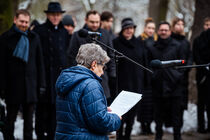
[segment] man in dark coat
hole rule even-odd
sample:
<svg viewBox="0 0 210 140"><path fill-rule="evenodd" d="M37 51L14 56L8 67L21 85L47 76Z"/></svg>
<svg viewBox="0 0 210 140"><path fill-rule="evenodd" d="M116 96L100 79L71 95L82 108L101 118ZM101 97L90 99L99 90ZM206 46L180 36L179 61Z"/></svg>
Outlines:
<svg viewBox="0 0 210 140"><path fill-rule="evenodd" d="M98 12L94 10L92 11L87 12L85 22L86 23L83 28L89 31L96 32L100 32L102 35L98 40L107 45L111 47L112 47L112 42L108 32L105 30L100 28L100 16ZM70 64L70 66L72 66L76 65L75 57L76 57L79 47L83 44L89 43L93 42L91 38L89 36L85 38L83 38L79 36L79 32L75 32L72 37L70 44L70 46L68 52L68 57ZM107 65L107 69L108 70L104 71L104 75L102 77L102 86L105 92L106 97L107 99L110 98L110 92L109 83L109 79L112 78L116 77L115 68L115 64L113 59L111 59L111 60ZM114 57L114 53L106 47L102 46L103 49L107 52L109 57L112 58Z"/></svg>
<svg viewBox="0 0 210 140"><path fill-rule="evenodd" d="M136 38L134 35L135 30L136 26L131 18L125 18L124 20L123 18L121 25L122 25L122 29L119 35L116 39L113 40L113 45L115 49L132 59L137 62L141 64L145 63L144 62L144 53L143 42ZM143 77L144 79L143 69L135 64L129 61L124 58L120 58L119 61L117 74L118 78L117 77L118 81L119 93L123 90L139 93L143 92L142 91L143 85ZM120 140L129 140L130 138L131 133L135 115L136 115L136 107L134 107L127 113L123 116L121 128L119 130L117 134L117 139ZM123 124L126 124L125 132L123 132L124 128ZM124 135L122 134L125 133Z"/></svg>
<svg viewBox="0 0 210 140"><path fill-rule="evenodd" d="M103 29L107 30L109 32L109 36L110 35L112 40L116 38L116 35L113 33L112 28L114 17L112 13L108 11L104 11L101 15L101 23L100 27Z"/></svg>
<svg viewBox="0 0 210 140"><path fill-rule="evenodd" d="M5 126L3 130L4 138L6 140L14 140L14 123L16 119L18 111L21 105L23 108L24 130L24 134L23 138L28 140L32 140L33 124L33 113L35 104L39 97L39 93L44 93L45 83L45 79L43 59L40 41L38 35L32 31L28 30L30 22L30 15L28 11L24 10L18 10L14 18L14 23L12 27L6 32L1 35L0 40L1 47L0 48L0 63L1 67L0 72L0 88L1 94L4 94L6 105L7 112Z"/></svg>
<svg viewBox="0 0 210 140"><path fill-rule="evenodd" d="M68 38L68 34L61 22L62 18L62 13L66 12L61 9L61 5L57 2L50 2L48 5L48 10L45 11L46 15L47 15L47 19L45 23L39 26L35 27L34 31L38 33L40 37L44 57L46 76L46 96L42 97L39 101L37 105L36 112L36 125L35 123L37 138L41 140L45 138L49 139L53 139L54 137L56 124L55 105L56 94L55 91L55 82L61 71L61 70L67 66L67 63L66 52L69 39Z"/></svg>
<svg viewBox="0 0 210 140"><path fill-rule="evenodd" d="M198 93L198 98L197 105L198 111L197 115L198 121L198 127L197 131L200 133L206 133L207 131L210 132L210 108L209 103L210 93L210 89L209 85L210 81L210 73L208 68L204 67L200 68L197 68L196 71L196 78ZM204 23L203 27L204 31L197 37L194 39L193 44L193 58L195 62L197 65L202 64L207 64L210 62L209 51L210 53L209 44L210 44L208 40L209 40L210 26L210 17L207 17L204 19ZM207 130L205 127L205 114L204 116L205 110L207 111L207 115L208 123Z"/></svg>
<svg viewBox="0 0 210 140"><path fill-rule="evenodd" d="M69 39L69 44L70 43L71 38L75 28L75 23L71 15L65 15L62 20L62 22L64 26L64 28L68 31ZM69 45L68 43L68 47Z"/></svg>
<svg viewBox="0 0 210 140"><path fill-rule="evenodd" d="M197 131L200 133L206 133L207 131L210 132L210 103L209 105L210 97L210 86L209 88L210 80L210 75L209 68L203 67L196 69L196 77L198 93L197 110L198 110L197 114L198 122L198 127ZM210 51L209 47L210 41L209 43L210 31L210 17L208 17L204 19L204 30L199 36L194 39L193 44L193 58L196 64L206 64L210 63L210 57L209 53ZM207 113L207 115L208 125L206 129L205 127L205 116L204 114L206 109Z"/></svg>
<svg viewBox="0 0 210 140"><path fill-rule="evenodd" d="M181 112L182 92L180 86L181 86L180 81L182 80L183 72L173 68L164 68L162 69L154 69L154 73L152 76L152 88L154 96L154 102L155 108L154 108L156 127L156 140L161 140L162 138L163 132L162 128L163 124L167 117L171 119L174 132L174 140L181 140ZM178 42L171 38L170 39L171 31L170 24L167 22L161 22L159 25L158 30L158 34L159 36L157 42L152 46L148 47L149 50L151 54L150 55L150 60L157 59L162 60L160 61L182 59L183 57L180 47Z"/></svg>
<svg viewBox="0 0 210 140"><path fill-rule="evenodd" d="M103 11L100 17L101 19L100 29L101 28L107 31L108 31L109 35L111 39L112 40L116 38L116 35L113 33L112 28L114 17L112 13L108 11L104 11L104 13ZM114 78L109 78L109 86L110 90L111 98L110 97L107 101L109 106L110 103L111 105L111 103L114 99L115 98L117 93L116 88L116 79Z"/></svg>

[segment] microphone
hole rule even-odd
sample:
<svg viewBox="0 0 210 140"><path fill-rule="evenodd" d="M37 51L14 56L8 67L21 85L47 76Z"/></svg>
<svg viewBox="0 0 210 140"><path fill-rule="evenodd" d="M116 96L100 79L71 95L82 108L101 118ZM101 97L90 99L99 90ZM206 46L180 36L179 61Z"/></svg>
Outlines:
<svg viewBox="0 0 210 140"><path fill-rule="evenodd" d="M89 36L94 37L99 36L100 37L103 35L101 33L97 32L95 32L89 31L85 29L82 29L78 31L79 36L81 37L85 37Z"/></svg>
<svg viewBox="0 0 210 140"><path fill-rule="evenodd" d="M156 60L152 60L150 63L150 66L154 68L163 68L176 66L180 65L185 64L185 60L175 60L161 61L157 59L154 59Z"/></svg>

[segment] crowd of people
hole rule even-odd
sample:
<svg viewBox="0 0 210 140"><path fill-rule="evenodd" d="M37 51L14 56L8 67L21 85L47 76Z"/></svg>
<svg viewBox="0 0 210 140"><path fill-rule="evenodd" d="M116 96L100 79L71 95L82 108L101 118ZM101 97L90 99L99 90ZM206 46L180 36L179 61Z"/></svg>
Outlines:
<svg viewBox="0 0 210 140"><path fill-rule="evenodd" d="M173 127L174 140L181 140L181 129L183 125L183 112L187 109L188 101L188 76L190 69L176 69L173 67L161 68L151 67L150 62L156 59L163 61L172 60L185 60L185 65L199 64L208 64L210 61L210 51L209 47L210 43L210 17L205 18L203 31L198 37L194 39L192 48L185 35L184 28L185 24L183 19L178 18L174 18L171 24L166 21L161 21L157 26L152 18L146 18L143 33L135 37L135 30L137 26L131 17L125 17L121 22L121 31L117 34L113 33L112 28L114 17L112 13L107 11L100 13L95 10L87 11L85 19L85 23L82 29L93 32L100 32L102 36L94 36L94 38L106 45L117 50L138 63L151 69L153 73L146 71L117 54L103 45L97 44L90 36L84 37L80 36L79 30L74 32L76 24L75 16L69 15L62 16L65 12L57 1L48 3L48 9L44 11L46 14L46 21L41 25L35 20L30 24L31 17L29 12L24 9L17 10L12 27L0 36L0 65L2 66L0 70L0 97L5 100L6 106L6 116L4 121L5 125L1 128L5 140L14 140L14 124L20 108L23 115L24 124L23 131L23 138L26 140L32 140L33 124L33 115L35 111L35 132L38 140L69 139L77 139L86 140L99 139L104 140L108 139L107 134L113 131L117 131L116 135L116 140L130 140L135 117L140 123L141 134L145 135L154 134L151 130L151 123L155 120L155 140L162 140L163 132L163 124L166 127ZM210 81L210 76L209 67L201 67L196 69L196 77L198 93L198 133L205 133L210 132L210 121L205 125L204 113L207 112L207 119L210 120L210 89L208 85ZM143 95L141 101L123 116L119 116L111 112L111 108L108 107L121 90L138 93Z"/></svg>

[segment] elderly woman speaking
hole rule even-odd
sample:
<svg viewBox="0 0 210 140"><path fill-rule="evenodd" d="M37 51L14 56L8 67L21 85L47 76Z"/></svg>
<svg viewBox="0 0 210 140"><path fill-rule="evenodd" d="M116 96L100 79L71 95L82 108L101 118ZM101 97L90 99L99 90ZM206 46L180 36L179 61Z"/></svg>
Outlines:
<svg viewBox="0 0 210 140"><path fill-rule="evenodd" d="M121 117L115 114L108 112L106 100L103 89L100 83L101 79L100 77L103 73L103 69L105 65L110 59L105 51L98 45L91 43L93 44L87 44L81 45L76 58L78 65L67 69L63 70L61 74L58 78L56 84L57 97L56 104L56 116L57 120L56 135L57 140L95 140L108 140L107 133L117 130L120 126L121 122Z"/></svg>

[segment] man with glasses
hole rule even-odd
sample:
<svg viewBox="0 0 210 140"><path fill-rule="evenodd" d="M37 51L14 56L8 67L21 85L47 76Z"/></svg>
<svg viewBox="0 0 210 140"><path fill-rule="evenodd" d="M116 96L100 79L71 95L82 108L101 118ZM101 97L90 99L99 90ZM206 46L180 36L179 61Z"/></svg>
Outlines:
<svg viewBox="0 0 210 140"><path fill-rule="evenodd" d="M181 90L180 85L181 87L180 81L182 80L183 74L182 72L178 70L173 68L169 68L157 69L154 68L154 73L152 76L152 88L154 96L154 104L155 108L154 108L156 127L156 135L155 140L162 140L163 132L162 128L164 123L166 123L166 119L170 118L171 125L173 126L174 136L174 140L181 140L181 121L180 117L182 117L181 114L181 105L182 99ZM159 24L158 29L158 39L154 46L150 46L148 47L149 51L149 55L147 56L150 56L149 60L158 59L162 61L182 59L184 57L181 53L181 47L179 43L170 37L171 33L171 27L169 23L165 21Z"/></svg>

